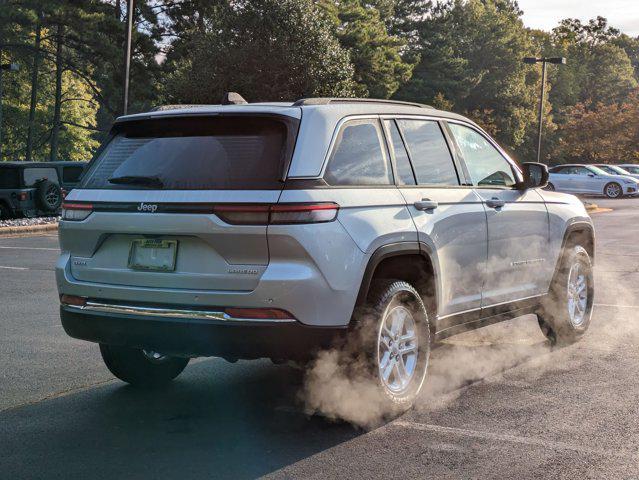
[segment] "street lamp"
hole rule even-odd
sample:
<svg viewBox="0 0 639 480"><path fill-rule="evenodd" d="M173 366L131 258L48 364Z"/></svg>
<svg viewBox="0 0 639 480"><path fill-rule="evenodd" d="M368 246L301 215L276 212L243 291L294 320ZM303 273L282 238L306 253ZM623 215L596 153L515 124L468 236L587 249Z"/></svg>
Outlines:
<svg viewBox="0 0 639 480"><path fill-rule="evenodd" d="M125 62L124 83L123 106L123 114L126 115L128 111L129 95L129 79L130 73L131 51L132 24L133 20L133 16L134 0L128 0L126 23L127 23L126 40L126 51Z"/></svg>
<svg viewBox="0 0 639 480"><path fill-rule="evenodd" d="M542 63L541 95L539 105L538 141L537 152L537 162L541 162L541 151L542 131L543 113L545 94L545 89L546 67L547 63L560 64L566 64L566 57L544 57L540 58L532 57L524 57L523 62L527 64L531 64Z"/></svg>

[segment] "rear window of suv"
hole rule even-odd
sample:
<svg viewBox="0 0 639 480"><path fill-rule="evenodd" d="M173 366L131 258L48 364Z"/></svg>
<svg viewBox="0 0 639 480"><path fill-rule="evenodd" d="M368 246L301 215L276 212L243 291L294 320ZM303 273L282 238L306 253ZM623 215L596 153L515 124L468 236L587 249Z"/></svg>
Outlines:
<svg viewBox="0 0 639 480"><path fill-rule="evenodd" d="M156 119L119 124L115 128L114 135L95 160L82 181L80 188L99 189L145 189L188 190L223 189L276 189L282 186L281 181L291 145L287 124L280 120L268 117L223 116L217 117L191 117Z"/></svg>

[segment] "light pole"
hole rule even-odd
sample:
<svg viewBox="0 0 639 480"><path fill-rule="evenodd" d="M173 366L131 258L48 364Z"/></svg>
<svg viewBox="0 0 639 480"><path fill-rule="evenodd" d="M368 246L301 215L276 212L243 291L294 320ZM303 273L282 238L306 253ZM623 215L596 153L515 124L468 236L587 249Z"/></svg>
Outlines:
<svg viewBox="0 0 639 480"><path fill-rule="evenodd" d="M10 63L6 64L0 64L0 162L2 158L2 146L3 148L2 139L2 106L3 86L2 75L5 70L10 72L14 72L19 70L19 64L15 63Z"/></svg>
<svg viewBox="0 0 639 480"><path fill-rule="evenodd" d="M523 62L527 64L531 64L542 63L541 95L539 105L538 134L537 157L537 162L541 162L541 148L542 136L543 114L545 95L545 90L546 68L547 63L560 64L566 64L566 58L562 57L544 57L540 58L532 57L524 57Z"/></svg>
<svg viewBox="0 0 639 480"><path fill-rule="evenodd" d="M127 15L127 25L126 46L125 69L124 87L123 104L123 114L126 115L128 108L129 86L130 65L131 55L131 44L134 0L128 0Z"/></svg>

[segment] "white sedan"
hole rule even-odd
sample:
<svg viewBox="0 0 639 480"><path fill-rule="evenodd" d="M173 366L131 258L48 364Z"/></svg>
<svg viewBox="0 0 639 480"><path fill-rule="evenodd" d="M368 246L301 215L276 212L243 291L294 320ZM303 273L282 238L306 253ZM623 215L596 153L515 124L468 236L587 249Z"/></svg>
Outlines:
<svg viewBox="0 0 639 480"><path fill-rule="evenodd" d="M629 176L609 174L597 167L589 165L568 164L552 167L549 171L549 181L546 189L577 194L603 195L609 198L619 198L625 195L636 195L639 191L639 181Z"/></svg>
<svg viewBox="0 0 639 480"><path fill-rule="evenodd" d="M605 171L606 173L614 175L622 175L631 177L639 180L639 173L633 173L626 169L618 165L602 164L593 164L593 166L597 167Z"/></svg>
<svg viewBox="0 0 639 480"><path fill-rule="evenodd" d="M618 166L631 173L639 175L639 164L622 164Z"/></svg>

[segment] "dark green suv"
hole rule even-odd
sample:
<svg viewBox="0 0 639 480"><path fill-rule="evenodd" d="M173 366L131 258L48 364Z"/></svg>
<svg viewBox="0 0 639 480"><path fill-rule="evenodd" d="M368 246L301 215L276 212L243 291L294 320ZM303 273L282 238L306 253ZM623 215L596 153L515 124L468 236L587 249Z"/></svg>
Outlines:
<svg viewBox="0 0 639 480"><path fill-rule="evenodd" d="M62 201L68 192L78 184L85 166L87 162L70 162L0 162L0 219L24 217L32 217L40 215L55 215L59 213Z"/></svg>

